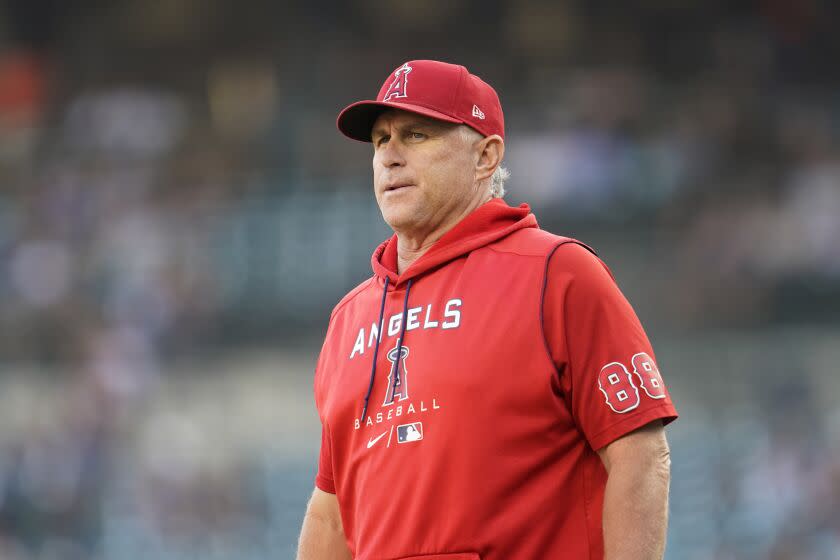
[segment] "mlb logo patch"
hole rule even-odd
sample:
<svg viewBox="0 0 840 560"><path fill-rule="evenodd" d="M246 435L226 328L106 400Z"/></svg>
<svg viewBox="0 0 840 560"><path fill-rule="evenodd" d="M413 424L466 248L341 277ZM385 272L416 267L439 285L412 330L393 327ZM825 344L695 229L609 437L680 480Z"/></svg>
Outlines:
<svg viewBox="0 0 840 560"><path fill-rule="evenodd" d="M412 424L399 425L397 428L398 443L404 443L422 440L423 436L422 422L410 423Z"/></svg>

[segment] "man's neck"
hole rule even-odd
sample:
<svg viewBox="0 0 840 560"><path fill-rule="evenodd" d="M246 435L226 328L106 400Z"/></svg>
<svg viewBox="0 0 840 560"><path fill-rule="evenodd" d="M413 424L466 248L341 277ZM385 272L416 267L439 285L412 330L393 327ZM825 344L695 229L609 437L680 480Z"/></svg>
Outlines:
<svg viewBox="0 0 840 560"><path fill-rule="evenodd" d="M397 260L398 274L402 274L409 266L429 250L446 231L441 231L440 233L426 238L419 242L413 239L408 239L397 233L398 242L397 249Z"/></svg>
<svg viewBox="0 0 840 560"><path fill-rule="evenodd" d="M406 232L396 232L398 241L397 248L397 273L402 274L412 264L430 249L443 236L477 208L492 199L492 195L468 206L460 213L431 232L419 235Z"/></svg>

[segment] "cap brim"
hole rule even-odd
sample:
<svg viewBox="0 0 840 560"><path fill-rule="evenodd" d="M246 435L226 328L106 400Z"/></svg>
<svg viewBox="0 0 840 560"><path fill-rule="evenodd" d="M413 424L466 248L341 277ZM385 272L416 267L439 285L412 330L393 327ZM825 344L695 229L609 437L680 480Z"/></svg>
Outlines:
<svg viewBox="0 0 840 560"><path fill-rule="evenodd" d="M364 142L371 142L371 135L373 124L381 113L390 108L402 110L422 115L435 119L453 123L463 123L464 121L425 107L406 103L382 102L367 100L354 103L341 110L336 122L338 129L349 138Z"/></svg>

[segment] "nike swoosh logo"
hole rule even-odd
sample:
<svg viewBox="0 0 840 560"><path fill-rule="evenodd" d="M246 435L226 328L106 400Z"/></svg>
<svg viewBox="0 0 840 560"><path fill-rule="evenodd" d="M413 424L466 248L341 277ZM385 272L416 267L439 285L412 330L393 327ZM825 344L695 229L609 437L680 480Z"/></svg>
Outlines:
<svg viewBox="0 0 840 560"><path fill-rule="evenodd" d="M372 438L368 440L367 446L368 450L370 448L377 443L380 439L384 437L388 432L384 432L375 438Z"/></svg>

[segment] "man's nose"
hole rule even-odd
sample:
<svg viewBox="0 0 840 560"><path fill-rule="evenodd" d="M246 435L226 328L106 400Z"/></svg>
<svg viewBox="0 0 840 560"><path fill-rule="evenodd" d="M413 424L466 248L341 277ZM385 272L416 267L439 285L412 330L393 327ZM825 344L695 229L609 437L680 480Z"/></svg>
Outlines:
<svg viewBox="0 0 840 560"><path fill-rule="evenodd" d="M386 167L392 167L401 166L405 164L402 152L402 146L399 145L399 141L392 138L380 148L381 154L381 163Z"/></svg>

